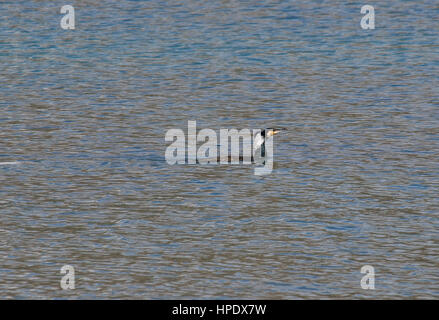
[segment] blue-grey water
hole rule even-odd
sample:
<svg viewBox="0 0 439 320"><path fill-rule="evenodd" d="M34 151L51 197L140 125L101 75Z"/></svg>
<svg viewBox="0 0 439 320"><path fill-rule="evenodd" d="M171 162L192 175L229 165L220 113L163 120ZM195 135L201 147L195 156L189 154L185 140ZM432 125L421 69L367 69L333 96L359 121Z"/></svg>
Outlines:
<svg viewBox="0 0 439 320"><path fill-rule="evenodd" d="M89 298L138 299L189 298L339 299L350 298L415 299L439 298L439 87L439 5L436 0L414 1L138 1L116 0L90 1L32 1L16 0L0 2L0 298ZM274 169L270 175L256 176L252 166L167 165L165 132L176 127L186 131L188 119L196 121L198 129L285 127L289 130L275 136ZM60 7L73 4L76 17L75 30L62 30ZM69 264L75 268L75 290L62 290L60 267ZM360 27L362 5L375 6L375 30L364 30ZM364 264L375 268L375 290L363 290L360 284Z"/></svg>

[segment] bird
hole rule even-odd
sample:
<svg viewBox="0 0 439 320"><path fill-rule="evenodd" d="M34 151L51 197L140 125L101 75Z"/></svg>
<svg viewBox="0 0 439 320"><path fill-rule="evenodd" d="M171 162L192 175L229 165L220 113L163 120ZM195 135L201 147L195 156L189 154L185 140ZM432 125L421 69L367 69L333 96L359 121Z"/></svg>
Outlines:
<svg viewBox="0 0 439 320"><path fill-rule="evenodd" d="M254 148L253 147L254 152L253 156L255 155L257 150L258 151L260 147L261 149L261 156L265 158L265 143L267 139L275 135L284 129L276 128L266 128L268 129L263 129L260 134L257 134L253 142Z"/></svg>
<svg viewBox="0 0 439 320"><path fill-rule="evenodd" d="M253 144L253 153L250 160L252 164L257 163L256 155L260 149L260 157L264 164L264 159L266 154L265 149L265 142L270 138L277 134L282 130L287 130L283 128L267 128L265 129L261 129L259 133L254 137ZM239 163L243 163L245 161L249 161L241 155L239 157ZM229 154L228 159L228 163L238 160L235 158L234 160ZM217 162L220 163L221 161L221 156L217 156Z"/></svg>

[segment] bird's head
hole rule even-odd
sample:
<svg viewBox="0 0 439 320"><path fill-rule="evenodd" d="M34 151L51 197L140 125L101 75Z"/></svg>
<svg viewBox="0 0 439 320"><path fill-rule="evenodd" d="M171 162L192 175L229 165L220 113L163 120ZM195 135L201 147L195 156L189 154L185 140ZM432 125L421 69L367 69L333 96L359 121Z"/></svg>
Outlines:
<svg viewBox="0 0 439 320"><path fill-rule="evenodd" d="M265 138L268 138L273 136L280 132L281 131L286 129L278 128L268 128L261 131L261 135Z"/></svg>

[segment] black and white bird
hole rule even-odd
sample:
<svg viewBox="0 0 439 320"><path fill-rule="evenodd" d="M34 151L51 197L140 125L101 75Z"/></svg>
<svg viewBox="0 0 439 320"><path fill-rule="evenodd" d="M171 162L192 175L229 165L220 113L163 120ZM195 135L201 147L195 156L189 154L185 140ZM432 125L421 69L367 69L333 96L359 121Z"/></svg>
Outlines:
<svg viewBox="0 0 439 320"><path fill-rule="evenodd" d="M267 129L263 129L260 133L255 136L253 143L253 149L254 151L253 156L255 156L259 149L261 149L260 153L261 157L265 157L265 141L278 133L284 129L268 128Z"/></svg>
<svg viewBox="0 0 439 320"><path fill-rule="evenodd" d="M263 163L266 155L265 148L265 144L267 140L271 138L282 130L286 129L270 128L266 128L268 129L263 129L258 133L254 136L253 143L253 152L250 159L245 159L241 154L238 158L233 158L229 155L226 159L228 163L245 163L245 161L249 161L254 164L259 162ZM222 162L220 156L218 156L217 161L218 163Z"/></svg>

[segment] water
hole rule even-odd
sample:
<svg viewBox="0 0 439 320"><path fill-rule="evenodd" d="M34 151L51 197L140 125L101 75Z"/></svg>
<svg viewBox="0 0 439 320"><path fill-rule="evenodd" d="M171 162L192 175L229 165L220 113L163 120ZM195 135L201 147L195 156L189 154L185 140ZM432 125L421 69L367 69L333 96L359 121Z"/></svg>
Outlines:
<svg viewBox="0 0 439 320"><path fill-rule="evenodd" d="M0 298L137 298L266 298L270 299L383 298L439 298L438 246L439 126L438 68L439 64L439 9L437 1L370 1L366 3L338 1L181 1L87 1L67 3L63 1L1 1L0 12ZM188 120L196 120L198 129L287 127L288 131L275 137L274 171L268 176L255 176L251 166L168 165L165 160L165 131L174 128L186 129ZM76 288L68 292L60 289L60 268L67 264L75 266ZM76 30L62 30L60 7L71 3L76 9ZM362 30L360 7L365 4L375 5L376 30ZM375 290L363 290L360 285L362 265L373 265L376 274Z"/></svg>

